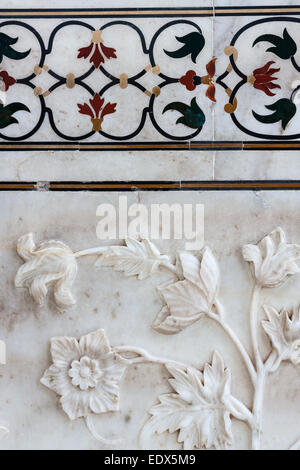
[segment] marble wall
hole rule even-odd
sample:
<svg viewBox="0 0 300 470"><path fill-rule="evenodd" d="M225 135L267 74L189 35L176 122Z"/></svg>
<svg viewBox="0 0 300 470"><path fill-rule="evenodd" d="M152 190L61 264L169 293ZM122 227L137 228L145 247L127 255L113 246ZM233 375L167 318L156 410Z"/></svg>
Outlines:
<svg viewBox="0 0 300 470"><path fill-rule="evenodd" d="M63 7L59 1L46 2L10 0L0 10L0 202L2 221L0 228L0 449L15 449L295 449L299 449L300 359L299 260L300 256L299 177L299 35L300 9L294 1L236 2L228 0L144 2L102 2L87 0L82 11L82 2L71 0ZM176 222L168 240L147 233L153 206L161 204L179 208L203 207L204 221L193 214L191 220L201 232L204 223L204 244L191 251ZM106 241L99 236L100 207L112 207L120 216L120 199L126 195L128 207L135 205L147 213L136 239L117 234Z"/></svg>

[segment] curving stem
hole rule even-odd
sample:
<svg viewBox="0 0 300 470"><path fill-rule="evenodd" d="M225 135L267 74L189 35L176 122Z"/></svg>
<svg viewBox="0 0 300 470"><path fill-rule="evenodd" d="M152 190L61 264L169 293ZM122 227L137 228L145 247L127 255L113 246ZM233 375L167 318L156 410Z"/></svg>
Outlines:
<svg viewBox="0 0 300 470"><path fill-rule="evenodd" d="M252 345L256 368L258 373L262 368L263 364L259 349L258 342L258 320L259 300L261 289L260 285L255 284L253 290L250 309L250 328Z"/></svg>
<svg viewBox="0 0 300 470"><path fill-rule="evenodd" d="M226 322L224 318L223 306L217 299L215 302L215 306L217 310L217 314L210 312L209 317L216 321L223 329L230 338L236 347L240 354L244 362L249 374L252 383L254 388L256 386L257 374L254 366L247 351L233 330L229 326Z"/></svg>
<svg viewBox="0 0 300 470"><path fill-rule="evenodd" d="M110 246L106 246L104 247L97 247L84 250L80 251L75 253L75 257L77 258L86 256L90 256L101 255L110 248L111 248Z"/></svg>
<svg viewBox="0 0 300 470"><path fill-rule="evenodd" d="M95 428L91 418L91 414L89 414L85 417L85 421L88 429L94 438L99 442L105 446L111 447L120 445L122 443L122 439L117 439L113 440L105 438L98 434L98 433Z"/></svg>
<svg viewBox="0 0 300 470"><path fill-rule="evenodd" d="M252 430L252 450L260 450L262 429L262 410L265 379L270 365L270 361L264 364L260 353L258 341L258 318L259 304L261 289L259 285L255 284L253 290L250 308L250 324L251 340L257 375L256 383L254 389L253 408L252 408L254 419L254 426Z"/></svg>

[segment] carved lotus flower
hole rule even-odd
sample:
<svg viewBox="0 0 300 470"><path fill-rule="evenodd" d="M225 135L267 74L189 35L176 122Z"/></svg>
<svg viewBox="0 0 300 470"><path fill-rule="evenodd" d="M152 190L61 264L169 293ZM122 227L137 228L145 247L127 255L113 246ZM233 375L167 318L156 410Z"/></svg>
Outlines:
<svg viewBox="0 0 300 470"><path fill-rule="evenodd" d="M51 352L53 363L46 371L40 382L61 396L60 401L63 409L71 420L81 417L86 417L92 412L98 414L119 409L119 384L127 363L112 350L105 335L104 330L100 329L82 337L78 340L72 337L59 337L51 339Z"/></svg>
<svg viewBox="0 0 300 470"><path fill-rule="evenodd" d="M300 307L294 308L292 312L290 312L284 309L279 312L274 308L270 306L264 306L264 307L268 320L262 321L263 327L269 338L273 346L276 350L280 359L282 360L288 360L296 365L300 364Z"/></svg>
<svg viewBox="0 0 300 470"><path fill-rule="evenodd" d="M25 262L19 269L15 278L15 283L16 287L24 287L28 288L31 295L37 303L41 304L45 298L50 287L53 288L55 302L60 309L67 307L75 303L75 301L70 290L76 276L77 270L77 264L75 256L71 249L63 243L58 241L50 241L42 243L37 247L34 242L32 233L23 236L18 240L17 249L19 255Z"/></svg>
<svg viewBox="0 0 300 470"><path fill-rule="evenodd" d="M252 274L258 286L271 288L279 286L285 282L287 278L299 272L299 268L296 262L300 257L300 246L293 244L287 244L285 234L281 228L278 228L272 232L261 240L257 245L245 245L243 248L243 256L245 260L251 264Z"/></svg>

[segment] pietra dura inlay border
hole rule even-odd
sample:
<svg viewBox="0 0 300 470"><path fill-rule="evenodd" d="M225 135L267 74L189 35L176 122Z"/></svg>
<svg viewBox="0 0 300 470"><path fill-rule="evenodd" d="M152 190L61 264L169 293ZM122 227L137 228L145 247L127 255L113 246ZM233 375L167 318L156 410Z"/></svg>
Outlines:
<svg viewBox="0 0 300 470"><path fill-rule="evenodd" d="M115 192L124 191L122 192L143 191L233 191L246 191L291 190L300 190L300 180L290 181L277 180L259 181L251 181L187 181L183 182L179 181L163 181L159 182L155 181L109 182L75 182L67 181L45 182L0 182L0 191L39 191L66 192L70 191Z"/></svg>
<svg viewBox="0 0 300 470"><path fill-rule="evenodd" d="M5 93L5 102L0 105L0 150L175 150L296 150L300 149L299 111L297 107L300 87L300 64L297 28L300 22L300 5L294 6L282 6L198 8L90 9L0 10L0 85ZM221 28L226 30L223 50L215 51L211 18L224 18ZM239 17L230 34L226 27L226 17ZM131 38L127 53L122 52L122 42L128 33ZM133 51L137 69L132 72L128 63L128 57ZM227 128L227 140L218 139L219 127ZM71 70L64 70L61 51L64 45L64 62ZM216 117L216 132L212 123L214 112ZM145 21L152 17L151 28ZM214 26L216 37L220 24ZM25 64L26 72L21 76Z"/></svg>

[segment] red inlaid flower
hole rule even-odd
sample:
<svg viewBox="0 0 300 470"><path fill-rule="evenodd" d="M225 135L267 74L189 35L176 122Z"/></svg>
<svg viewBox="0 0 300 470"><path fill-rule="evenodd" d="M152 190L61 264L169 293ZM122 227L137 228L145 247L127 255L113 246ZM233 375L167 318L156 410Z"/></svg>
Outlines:
<svg viewBox="0 0 300 470"><path fill-rule="evenodd" d="M10 86L14 85L16 82L16 80L5 71L1 71L0 74L0 89L2 88L1 86L1 82L3 82L4 91L6 91L8 90Z"/></svg>
<svg viewBox="0 0 300 470"><path fill-rule="evenodd" d="M207 75L201 77L197 75L194 70L190 70L183 76L179 80L180 83L185 86L188 91L192 91L195 90L197 85L204 84L208 85L208 88L206 92L206 96L211 100L215 102L215 86L213 80L215 73L215 63L217 59L214 58L206 65Z"/></svg>
<svg viewBox="0 0 300 470"><path fill-rule="evenodd" d="M185 85L187 90L192 91L196 88L196 84L194 83L194 79L197 75L195 71L193 70L189 70L186 74L179 79L179 82L184 85Z"/></svg>
<svg viewBox="0 0 300 470"><path fill-rule="evenodd" d="M116 54L116 50L114 48L106 47L103 43L102 35L102 31L98 30L92 31L92 38L90 46L83 47L78 49L78 54L77 58L82 58L87 59L91 55L89 62L93 64L95 68L99 68L101 64L105 62L105 59L117 58Z"/></svg>
<svg viewBox="0 0 300 470"><path fill-rule="evenodd" d="M264 91L268 96L275 96L275 94L269 90L276 89L280 89L281 86L272 82L278 79L278 77L271 76L276 72L280 71L280 68L270 68L274 61L268 61L264 66L253 71L253 75L248 78L248 81L253 84L254 88Z"/></svg>
<svg viewBox="0 0 300 470"><path fill-rule="evenodd" d="M105 115L111 114L115 112L117 103L108 103L103 107L105 101L103 97L102 99L99 94L95 94L93 98L89 100L90 105L86 103L77 105L79 109L79 113L90 116L93 127L93 131L98 132L102 130L102 123ZM101 115L100 113L101 110Z"/></svg>

